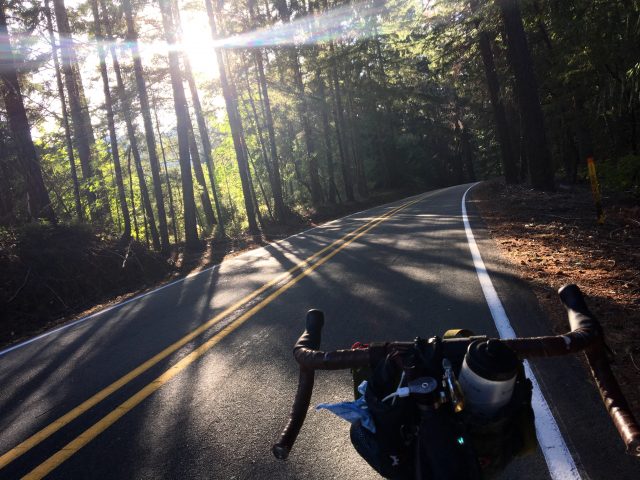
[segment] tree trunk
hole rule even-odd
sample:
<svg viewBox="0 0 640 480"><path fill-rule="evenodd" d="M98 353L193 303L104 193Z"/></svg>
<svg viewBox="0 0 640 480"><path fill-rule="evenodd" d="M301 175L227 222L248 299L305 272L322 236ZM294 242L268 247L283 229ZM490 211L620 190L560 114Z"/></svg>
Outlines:
<svg viewBox="0 0 640 480"><path fill-rule="evenodd" d="M335 98L336 128L344 185L347 201L354 201L353 178L351 167L348 155L345 134L345 125L341 93L341 89L337 72L334 61L335 51L332 43L330 43L329 48L331 59L330 73L332 78L334 98Z"/></svg>
<svg viewBox="0 0 640 480"><path fill-rule="evenodd" d="M163 161L165 177L169 199L169 206L173 232L175 242L179 242L180 240L176 223L176 218L174 202L171 184L168 172L166 157L165 151L159 124L156 105L154 99L153 108L155 117L158 140Z"/></svg>
<svg viewBox="0 0 640 480"><path fill-rule="evenodd" d="M509 52L509 61L513 70L516 82L516 87L520 109L525 125L525 137L531 182L534 188L544 190L554 190L554 176L551 155L548 147L544 125L544 121L533 64L524 29L518 0L497 0L501 13L503 21L506 41Z"/></svg>
<svg viewBox="0 0 640 480"><path fill-rule="evenodd" d="M319 205L323 202L323 194L320 181L314 138L312 134L309 116L309 109L307 103L303 79L297 47L293 46L288 49L290 56L291 66L293 70L293 79L299 98L297 104L298 113L300 118L305 139L305 143L307 154L307 160L309 172L309 186L312 203L315 207ZM286 0L279 0L273 3L284 23L289 23L291 13L287 4Z"/></svg>
<svg viewBox="0 0 640 480"><path fill-rule="evenodd" d="M78 67L78 63L64 0L53 0L55 16L59 35L62 40L62 68L67 90L75 143L78 153L83 178L86 182L90 182L94 176L94 171L92 162L93 150L95 142L93 131L84 93L84 89ZM95 214L96 194L89 190L84 190L91 210Z"/></svg>
<svg viewBox="0 0 640 480"><path fill-rule="evenodd" d="M328 110L328 106L326 102L325 88L324 81L321 76L320 69L316 69L316 80L321 103L321 115L323 127L323 133L325 146L328 175L328 199L329 203L334 204L336 203L335 170L331 139Z"/></svg>
<svg viewBox="0 0 640 480"><path fill-rule="evenodd" d="M212 153L212 147L210 141L207 123L204 117L196 84L192 72L189 60L185 54L184 58L185 75L186 75L190 90L201 141L210 183L217 217L217 221L221 234L224 235L224 227L217 185L216 184L214 167ZM213 223L217 223L214 217Z"/></svg>
<svg viewBox="0 0 640 480"><path fill-rule="evenodd" d="M518 183L518 174L505 111L500 92L500 87L490 43L489 35L484 31L480 30L478 34L478 39L480 51L482 57L489 94L493 112L497 137L501 148L502 168L506 183L510 184L514 184Z"/></svg>
<svg viewBox="0 0 640 480"><path fill-rule="evenodd" d="M145 214L148 219L151 236L154 249L161 250L159 235L155 222L154 214L145 177L134 125L129 105L126 98L126 93L115 49L112 45L111 47L111 53L117 84L117 88L121 113L123 114L133 156L139 183L142 202Z"/></svg>
<svg viewBox="0 0 640 480"><path fill-rule="evenodd" d="M253 205L250 186L248 161L242 146L242 126L237 105L237 96L232 86L229 82L225 65L225 60L220 50L216 48L216 59L218 64L220 79L228 117L237 160L242 187L244 200L249 226L250 233L254 236L259 236L259 230L256 221L256 213ZM215 41L218 37L213 6L211 0L205 0L210 27L212 36Z"/></svg>
<svg viewBox="0 0 640 480"><path fill-rule="evenodd" d="M122 241L128 241L131 236L131 226L127 204L117 140L117 136L114 119L113 107L106 63L106 54L104 47L99 14L97 0L91 0L91 6L94 22L94 33L97 43L101 76L103 83L103 88L109 135L110 139L111 153L114 169L118 198L124 221L124 231L122 237Z"/></svg>
<svg viewBox="0 0 640 480"><path fill-rule="evenodd" d="M347 114L349 118L349 133L352 155L355 171L357 191L362 198L366 198L368 195L368 190L364 165L362 158L358 153L357 143L358 135L357 122L354 113L353 97L351 92L348 72L345 72L345 77L347 96Z"/></svg>
<svg viewBox="0 0 640 480"><path fill-rule="evenodd" d="M132 208L132 214L134 227L135 237L138 242L140 238L137 217L136 205L135 200L133 186L133 178L131 166L131 146L129 146L126 153L127 159L127 163L129 179L130 200Z"/></svg>
<svg viewBox="0 0 640 480"><path fill-rule="evenodd" d="M254 52L254 58L256 63L257 69L259 87L261 92L263 107L264 105L265 123L267 128L271 158L270 179L277 219L281 222L286 222L286 209L283 197L278 152L277 153L276 139L270 102L264 68L262 53L256 49Z"/></svg>
<svg viewBox="0 0 640 480"><path fill-rule="evenodd" d="M271 107L264 70L264 66L261 52L255 51L254 56L256 62L259 84L262 100L262 104L264 108L265 122L267 128L271 158L270 181L272 188L277 219L281 222L286 222L287 209L284 203L280 170L280 160L278 156L273 119Z"/></svg>
<svg viewBox="0 0 640 480"><path fill-rule="evenodd" d="M502 169L505 180L508 184L515 184L519 182L519 177L512 138L504 106L500 92L500 87L489 35L486 31L482 30L479 19L476 23L476 29L478 29L478 42L484 68L488 91L492 107L494 118L496 134L501 151L502 165ZM475 12L477 10L478 0L473 0L470 5Z"/></svg>
<svg viewBox="0 0 640 480"><path fill-rule="evenodd" d="M188 121L188 126L189 142L191 155L191 159L196 179L201 188L200 197L206 219L207 225L211 226L215 225L216 221L211 201L208 192L201 161L200 155L196 141L191 119L189 116Z"/></svg>
<svg viewBox="0 0 640 480"><path fill-rule="evenodd" d="M179 61L179 53L171 49L168 54L171 80L177 123L177 129L179 149L179 159L181 174L184 216L185 236L186 245L188 249L199 249L199 243L196 224L196 214L190 160L188 126L189 120ZM170 0L159 0L162 15L166 41L170 45L175 45L175 35Z"/></svg>
<svg viewBox="0 0 640 480"><path fill-rule="evenodd" d="M256 170L255 163L252 159L249 153L245 138L243 137L243 145L250 167L252 166L253 168L254 175L251 175L251 168L249 171L249 178L252 192L252 196L259 224L264 230L265 226L264 219L260 211L258 199L253 181L253 177L255 177L266 205L270 217L273 221L273 214L265 191Z"/></svg>
<svg viewBox="0 0 640 480"><path fill-rule="evenodd" d="M184 73L188 83L191 95L194 111L202 145L205 162L207 169L215 206L219 231L220 235L224 235L224 227L221 208L217 188L212 154L212 150L207 123L204 116L196 83L192 71L189 58L187 54L183 55ZM182 29L179 7L176 0L174 2L174 10L179 28ZM215 216L211 224L216 224Z"/></svg>
<svg viewBox="0 0 640 480"><path fill-rule="evenodd" d="M291 47L291 58L294 75L294 80L298 93L299 98L298 105L298 110L301 121L304 134L306 147L309 173L309 181L312 204L316 206L320 205L323 200L323 195L320 183L317 159L317 154L309 118L309 112L298 54L296 47Z"/></svg>
<svg viewBox="0 0 640 480"><path fill-rule="evenodd" d="M31 136L30 127L23 101L7 25L5 9L6 7L5 0L0 0L0 62L0 75L1 85L9 126L16 146L19 163L19 170L23 175L27 190L29 215L34 218L46 219L52 222L57 221L44 182L39 158Z"/></svg>
<svg viewBox="0 0 640 480"><path fill-rule="evenodd" d="M137 40L137 32L135 28L133 14L130 0L123 0L123 6L126 20L127 30L126 38L133 57L133 64L138 96L140 103L140 107L144 125L146 142L151 170L158 217L160 240L162 250L165 251L169 248L169 239L164 199L155 139L146 84L144 78L144 72L139 52Z"/></svg>
<svg viewBox="0 0 640 480"><path fill-rule="evenodd" d="M52 48L52 55L53 59L59 98L61 105L62 121L65 134L65 139L74 193L74 198L76 214L79 221L84 221L84 214L80 197L80 190L77 173L74 150L66 103L64 86L61 73L61 69L58 57L58 46L56 42L53 29L52 18L49 0L45 0L45 7L44 11L47 23L47 28Z"/></svg>
<svg viewBox="0 0 640 480"><path fill-rule="evenodd" d="M389 130L390 141L381 141L382 153L384 157L384 163L386 171L386 187L395 187L399 186L400 180L399 170L395 167L395 162L398 156L396 142L396 138L395 123L392 117L393 112L392 107L387 98L381 98L383 109L378 115L378 120L377 127L380 135L387 129ZM375 37L373 40L375 53L377 61L378 71L382 82L388 83L385 68L385 64L378 33L377 24L374 23L374 31Z"/></svg>

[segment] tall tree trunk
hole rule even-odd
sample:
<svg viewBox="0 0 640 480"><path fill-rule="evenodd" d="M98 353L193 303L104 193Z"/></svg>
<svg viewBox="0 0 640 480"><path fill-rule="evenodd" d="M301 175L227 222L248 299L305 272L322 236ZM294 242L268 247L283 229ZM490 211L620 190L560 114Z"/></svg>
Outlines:
<svg viewBox="0 0 640 480"><path fill-rule="evenodd" d="M124 231L121 240L128 241L131 236L131 226L126 199L118 147L111 94L106 61L106 53L104 49L102 32L97 0L91 0L91 6L94 22L94 34L96 39L98 51L101 76L103 83L103 88L111 150L111 155L113 163L118 196L121 211L123 216L124 224Z"/></svg>
<svg viewBox="0 0 640 480"><path fill-rule="evenodd" d="M113 42L109 42L113 68L116 76L117 89L118 93L120 110L124 118L138 177L140 192L144 210L148 223L154 249L161 250L159 234L155 221L153 209L150 198L139 149L133 117L127 97L116 50ZM110 24L106 23L110 41L111 39L111 31ZM103 15L108 18L104 3L102 0Z"/></svg>
<svg viewBox="0 0 640 480"><path fill-rule="evenodd" d="M155 118L157 134L163 162L165 178L169 200L169 207L172 224L173 233L175 242L179 242L180 240L176 223L176 216L173 195L171 184L168 172L166 157L162 136L158 119L156 104L154 98L153 105L153 110Z"/></svg>
<svg viewBox="0 0 640 480"><path fill-rule="evenodd" d="M349 128L352 156L355 169L356 183L357 190L360 196L364 198L368 197L368 191L364 164L361 155L359 155L357 146L358 132L356 118L354 114L353 97L351 91L349 78L350 78L349 72L345 72L345 84L347 99L347 114L349 118Z"/></svg>
<svg viewBox="0 0 640 480"><path fill-rule="evenodd" d="M509 56L509 60L515 76L517 93L520 109L525 125L525 138L529 163L529 170L532 186L537 189L548 190L554 190L554 178L551 154L548 147L544 125L544 119L538 92L538 86L524 29L518 0L496 0L501 12Z"/></svg>
<svg viewBox="0 0 640 480"><path fill-rule="evenodd" d="M267 128L271 158L270 181L272 188L277 219L281 222L285 222L287 210L284 203L280 170L280 161L278 156L273 118L264 69L264 65L262 57L262 53L256 50L254 53L257 69L259 85L262 99L262 104L264 108L265 122Z"/></svg>
<svg viewBox="0 0 640 480"><path fill-rule="evenodd" d="M237 160L242 187L245 206L248 219L250 233L255 236L259 236L259 230L256 221L256 213L252 201L249 174L249 169L248 162L242 144L242 126L237 104L237 96L232 86L229 82L225 65L225 60L219 48L216 51L216 59L218 64L220 79L228 117ZM205 0L212 37L215 41L218 36L214 12L213 5L211 0Z"/></svg>
<svg viewBox="0 0 640 480"><path fill-rule="evenodd" d="M476 177L473 165L473 150L471 145L471 141L469 132L465 124L460 121L461 149L462 147L463 162L465 167L466 173L466 177L467 181L472 182L476 182Z"/></svg>
<svg viewBox="0 0 640 480"><path fill-rule="evenodd" d="M241 96L239 99L239 103L243 105L246 118L253 118L255 127L256 135L258 139L263 160L266 169L270 180L271 180L272 176L270 160L267 151L267 147L264 138L263 131L260 120L251 91L251 88L248 76L246 78L245 76L247 97L251 109L250 113L246 107L246 102L243 101Z"/></svg>
<svg viewBox="0 0 640 480"><path fill-rule="evenodd" d="M307 161L309 173L309 185L312 203L315 207L319 205L323 202L323 193L321 188L315 143L311 128L309 116L309 112L298 51L297 47L293 46L288 49L290 56L291 66L293 70L293 80L299 97L297 105L298 112L301 122L304 135L307 154ZM291 14L290 8L287 4L286 0L276 0L274 5L278 11L280 16L285 23L289 23Z"/></svg>
<svg viewBox="0 0 640 480"><path fill-rule="evenodd" d="M249 168L249 175L248 177L251 191L252 199L258 222L261 228L264 229L265 225L264 219L260 210L260 206L258 200L251 172L251 168ZM248 149L246 142L244 131L241 138L243 147L249 166L253 165L255 175L255 164L251 158ZM270 210L269 206L268 208L269 212Z"/></svg>
<svg viewBox="0 0 640 480"><path fill-rule="evenodd" d="M189 119L179 60L179 53L171 48L168 54L171 80L177 123L177 128L179 151L179 160L181 173L185 234L187 249L199 249L199 244L196 223L196 212L193 188L193 182L191 173L188 126ZM175 35L173 19L169 0L159 0L162 15L166 41L171 46L175 44Z"/></svg>
<svg viewBox="0 0 640 480"><path fill-rule="evenodd" d="M189 116L188 128L191 159L196 179L201 188L200 197L206 219L207 226L212 226L217 222L214 214L213 207L208 192L201 161L200 155L196 141L191 119Z"/></svg>
<svg viewBox="0 0 640 480"><path fill-rule="evenodd" d="M327 102L326 98L324 81L321 76L320 69L316 69L316 80L321 103L321 115L323 127L323 133L325 145L326 156L328 175L328 199L329 203L334 204L336 203L335 171L331 137Z"/></svg>
<svg viewBox="0 0 640 480"><path fill-rule="evenodd" d="M311 197L313 205L317 206L321 204L323 200L323 195L320 183L316 149L309 118L309 110L303 81L301 68L297 50L295 47L291 47L290 53L294 76L294 82L299 95L298 110L302 125L307 153L307 157L309 173L309 183L311 191Z"/></svg>
<svg viewBox="0 0 640 480"><path fill-rule="evenodd" d="M269 177L270 166L266 146L264 142L262 131L259 123L259 119L251 93L247 76L247 91L256 130L256 134L258 138L258 142L260 146L260 152ZM276 220L265 188L259 176L255 163L251 157L250 153L246 144L246 138L243 138L243 142L249 163L253 169L254 175L257 181L271 220ZM244 113L247 118L252 118L246 106L246 103L240 98L240 102L243 106ZM258 210L258 205L256 202L256 207Z"/></svg>
<svg viewBox="0 0 640 480"><path fill-rule="evenodd" d="M337 71L334 60L335 56L335 50L332 42L329 46L331 58L330 74L332 79L334 99L335 97L336 129L344 185L347 201L354 201L353 177L350 163L348 155L345 134L345 125L340 85Z"/></svg>
<svg viewBox="0 0 640 480"><path fill-rule="evenodd" d="M271 107L264 68L262 53L259 49L254 49L253 54L254 60L256 64L259 88L264 109L265 122L269 138L269 143L271 158L271 168L268 169L277 219L281 222L286 221L286 209L283 197L280 171L276 140ZM255 0L249 0L249 11L252 22L256 21L254 12Z"/></svg>
<svg viewBox="0 0 640 480"><path fill-rule="evenodd" d="M5 11L6 5L6 0L0 0L0 62L0 76L2 93L4 100L9 125L16 146L19 163L18 169L24 178L28 199L28 207L30 216L55 222L56 218L44 182L39 158L31 136L30 127L23 101L12 47L9 36Z"/></svg>
<svg viewBox="0 0 640 480"><path fill-rule="evenodd" d="M79 221L84 221L84 215L80 195L80 190L77 173L74 150L67 109L64 86L61 73L61 69L58 57L58 45L56 41L53 28L51 11L49 0L45 0L45 7L44 11L47 23L47 28L52 48L52 55L53 59L59 98L61 105L62 121L65 134L65 139L67 152L70 168L71 177L73 186L76 215Z"/></svg>
<svg viewBox="0 0 640 480"><path fill-rule="evenodd" d="M199 94L192 70L188 55L184 53L183 57L184 75L188 83L195 115L203 150L204 157L213 196L219 230L220 235L224 235L224 227L221 208L218 193L218 189L216 183L212 151L207 123L203 112ZM174 11L176 15L176 21L181 33L182 25L177 0L174 3ZM212 224L216 223L215 216L211 223ZM203 186L206 192L206 185Z"/></svg>
<svg viewBox="0 0 640 480"><path fill-rule="evenodd" d="M120 110L124 117L131 148L140 188L140 192L144 211L149 223L149 229L151 236L154 249L161 250L159 235L155 222L154 214L145 177L138 143L136 135L136 129L133 123L132 114L127 99L120 68L115 49L112 44L110 50L112 58L114 71L115 71Z"/></svg>
<svg viewBox="0 0 640 480"><path fill-rule="evenodd" d="M196 121L198 125L199 134L203 148L203 151L214 202L220 234L224 235L224 226L217 184L216 185L215 173L208 127L203 113L197 88L192 72L189 60L186 55L183 57L185 71L192 99ZM216 223L215 217L212 223Z"/></svg>
<svg viewBox="0 0 640 480"><path fill-rule="evenodd" d="M55 16L59 35L62 40L62 68L67 90L75 143L78 153L83 179L87 182L91 182L94 176L94 169L92 160L95 141L81 77L79 71L78 62L64 0L53 0ZM92 213L95 214L96 194L86 188L85 192Z"/></svg>
<svg viewBox="0 0 640 480"><path fill-rule="evenodd" d="M144 77L144 72L137 41L137 32L135 28L133 14L130 0L122 0L126 20L127 30L126 39L131 50L138 97L140 101L140 107L144 125L147 148L151 170L157 211L161 247L163 251L167 250L170 244L169 239L164 199L160 174L160 170L151 116L147 89Z"/></svg>
<svg viewBox="0 0 640 480"><path fill-rule="evenodd" d="M396 141L397 137L395 127L395 122L393 118L393 110L388 98L384 96L381 100L383 107L382 111L378 112L378 120L377 127L380 135L387 129L389 129L388 134L389 140L381 141L382 152L386 174L386 186L396 187L399 186L400 180L399 170L396 166L395 162L398 157ZM374 24L374 32L375 36L373 41L379 75L384 85L388 84L384 58L382 52L380 38L378 33L377 24Z"/></svg>
<svg viewBox="0 0 640 480"><path fill-rule="evenodd" d="M136 206L133 187L133 178L131 166L131 146L129 146L126 151L129 180L130 200L132 208L132 214L134 227L135 237L138 242L140 237L138 224Z"/></svg>
<svg viewBox="0 0 640 480"><path fill-rule="evenodd" d="M518 173L510 134L504 106L500 93L500 87L489 36L487 32L481 29L481 25L477 22L476 27L478 30L478 42L481 55L483 62L488 91L492 107L497 136L501 151L502 164L502 168L506 183L510 184L514 184L518 183ZM472 7L475 11L477 7L477 0L473 0Z"/></svg>
<svg viewBox="0 0 640 480"><path fill-rule="evenodd" d="M0 136L0 225L13 225L16 221L14 213L14 200L11 193L11 185L7 163L4 162L9 159L5 152L5 144Z"/></svg>

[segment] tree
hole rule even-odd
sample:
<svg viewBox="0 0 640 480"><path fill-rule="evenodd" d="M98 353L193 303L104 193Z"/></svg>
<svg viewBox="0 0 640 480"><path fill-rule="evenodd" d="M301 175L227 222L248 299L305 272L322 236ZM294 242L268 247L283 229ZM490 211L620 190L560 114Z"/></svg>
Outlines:
<svg viewBox="0 0 640 480"><path fill-rule="evenodd" d="M28 211L30 217L44 219L55 223L56 219L43 178L39 158L31 136L29 123L23 101L18 76L17 65L15 61L7 24L6 9L6 0L0 0L0 51L4 53L0 57L0 75L2 92L8 120L17 152L18 170L23 176L26 188Z"/></svg>
<svg viewBox="0 0 640 480"><path fill-rule="evenodd" d="M504 106L500 92L500 86L498 76L496 70L489 34L486 29L482 26L480 21L476 21L476 25L479 48L483 63L488 91L493 111L496 132L501 151L503 172L506 182L511 184L518 183L518 175L516 163ZM477 12L477 0L472 0L472 8Z"/></svg>
<svg viewBox="0 0 640 480"><path fill-rule="evenodd" d="M505 38L509 54L509 61L514 73L519 106L525 125L525 141L527 146L529 163L529 172L532 185L536 188L546 190L554 190L553 164L547 142L543 115L538 92L538 87L532 60L523 26L521 13L518 0L497 0L500 9L504 27Z"/></svg>
<svg viewBox="0 0 640 480"><path fill-rule="evenodd" d="M151 170L158 217L159 230L161 247L164 252L169 248L169 239L161 178L154 133L146 84L144 77L144 71L139 52L137 37L137 32L134 25L133 13L130 0L123 0L122 5L124 10L127 30L126 38L132 54L137 93L140 103L140 108L143 119L147 148Z"/></svg>
<svg viewBox="0 0 640 480"><path fill-rule="evenodd" d="M174 101L174 108L176 113L180 169L181 173L185 236L186 246L190 249L196 249L200 246L198 238L196 223L196 210L193 189L193 182L191 174L191 168L188 126L189 118L180 68L179 53L171 48L168 53L170 75ZM175 45L175 28L171 8L170 0L159 0L163 23L165 38L169 45Z"/></svg>
<svg viewBox="0 0 640 480"><path fill-rule="evenodd" d="M122 214L124 225L122 237L123 241L128 241L131 236L131 225L124 187L121 165L118 147L117 136L115 125L113 107L106 61L106 54L103 43L103 38L97 0L91 0L91 6L94 22L94 33L97 43L101 75L103 83L103 89L105 100L105 107L107 118L112 159L114 168L119 203Z"/></svg>
<svg viewBox="0 0 640 480"><path fill-rule="evenodd" d="M77 149L83 177L85 181L85 187L87 182L93 182L94 178L93 154L95 139L83 87L82 79L79 72L78 61L71 29L68 18L64 0L53 0L56 21L59 35L62 40L62 70L64 74L73 126L74 140ZM85 192L93 214L101 218L104 213L96 211L96 195L90 186Z"/></svg>
<svg viewBox="0 0 640 480"><path fill-rule="evenodd" d="M280 221L286 221L286 209L283 197L280 170L280 162L277 149L274 123L264 68L262 52L258 49L254 49L253 54L256 66L259 87L261 94L262 102L264 109L265 122L268 134L271 159L271 164L268 170L274 201L276 216ZM254 27L257 27L255 20L255 0L249 0L248 2L250 17Z"/></svg>
<svg viewBox="0 0 640 480"><path fill-rule="evenodd" d="M62 79L60 63L58 57L58 52L59 48L54 34L49 0L45 0L45 6L44 11L47 23L47 28L52 49L52 56L54 63L54 67L56 78L57 89L61 106L62 122L64 130L67 154L70 167L70 172L73 186L76 215L81 222L84 218L84 214L80 196L80 190L77 173L73 143L67 110L67 105L65 97L64 83Z"/></svg>
<svg viewBox="0 0 640 480"><path fill-rule="evenodd" d="M256 221L256 214L252 199L249 168L248 161L242 142L242 125L237 105L237 95L231 83L229 82L225 65L225 60L219 48L216 48L216 59L218 64L220 79L235 151L243 193L245 207L246 209L250 232L254 237L259 235L259 230ZM212 38L217 39L218 35L214 11L211 0L205 0L205 2Z"/></svg>

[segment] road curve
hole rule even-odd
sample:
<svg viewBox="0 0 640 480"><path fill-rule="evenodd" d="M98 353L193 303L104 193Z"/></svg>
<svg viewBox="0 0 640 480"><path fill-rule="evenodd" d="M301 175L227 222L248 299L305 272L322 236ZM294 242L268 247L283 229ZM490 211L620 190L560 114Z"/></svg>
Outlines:
<svg viewBox="0 0 640 480"><path fill-rule="evenodd" d="M347 424L325 412L311 412L288 462L272 458L270 446L284 424L296 386L297 374L290 349L302 330L304 314L311 306L326 311L323 349L350 346L355 340L370 341L404 339L441 333L450 328L464 328L494 336L498 335L477 275L461 215L461 201L468 184L424 194L345 217L277 243L244 254L211 269L4 353L0 352L0 478L20 478L31 473L31 478L90 479L202 478L229 479L270 478L311 479L378 478L350 446ZM638 463L625 455L579 360L544 361L531 365L575 464L574 478L636 478ZM531 292L513 274L498 255L470 201L467 205L470 225L490 276L517 335L546 333L549 328ZM349 399L352 389L348 372L321 372L317 377L313 403ZM513 462L504 478L551 478L545 457L541 453Z"/></svg>

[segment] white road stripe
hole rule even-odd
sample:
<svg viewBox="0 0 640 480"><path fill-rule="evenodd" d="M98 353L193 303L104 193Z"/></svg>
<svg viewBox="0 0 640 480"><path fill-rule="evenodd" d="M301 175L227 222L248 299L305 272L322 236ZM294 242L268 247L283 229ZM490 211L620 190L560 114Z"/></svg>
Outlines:
<svg viewBox="0 0 640 480"><path fill-rule="evenodd" d="M533 385L533 394L532 403L535 414L535 421L538 440L552 479L557 480L577 480L581 478L574 461L550 409L540 389L539 385L527 361L524 362L526 375L531 381ZM517 338L507 315L489 276L475 240L467 215L466 204L466 195L477 183L468 188L465 192L462 199L462 216L466 234L473 261L479 281L499 334L501 338Z"/></svg>

